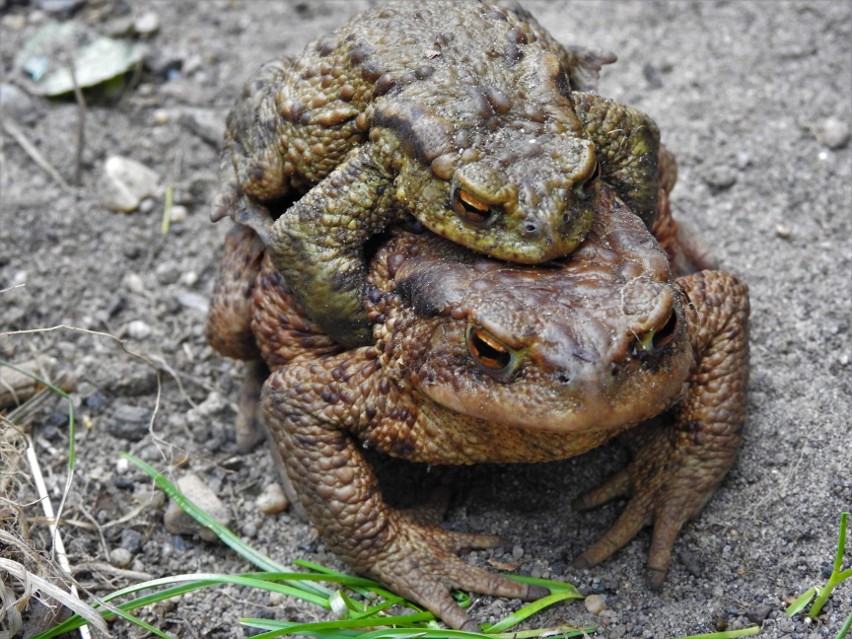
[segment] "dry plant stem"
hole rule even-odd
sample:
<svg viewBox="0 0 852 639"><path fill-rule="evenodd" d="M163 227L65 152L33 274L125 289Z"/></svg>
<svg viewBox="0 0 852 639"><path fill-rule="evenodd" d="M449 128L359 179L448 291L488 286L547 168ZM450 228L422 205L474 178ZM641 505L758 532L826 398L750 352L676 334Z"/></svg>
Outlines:
<svg viewBox="0 0 852 639"><path fill-rule="evenodd" d="M51 537L53 541L54 553L57 561L65 573L71 576L71 570L62 538L59 532L53 507L46 488L38 459L30 437L26 435L27 445L26 455L29 461L32 474L45 516L51 521L50 526ZM91 634L87 626L80 627L80 633L83 639L90 639ZM80 599L76 587L72 584L69 589L73 597ZM73 469L69 469L67 483L69 485L73 477ZM66 489L63 494L68 494Z"/></svg>
<svg viewBox="0 0 852 639"><path fill-rule="evenodd" d="M76 563L72 568L75 573L90 572L99 575L111 575L115 577L132 581L148 581L154 579L154 576L146 572L119 568L105 562L92 561Z"/></svg>
<svg viewBox="0 0 852 639"><path fill-rule="evenodd" d="M54 396L53 391L43 386L23 404L11 412L0 421L0 447L5 455L3 462L3 474L0 478L0 497L8 494L9 486L23 456L21 452L25 446L24 435L27 425L31 420L36 408L46 401ZM75 385L75 379L68 373L61 373L55 386L66 392L70 392Z"/></svg>
<svg viewBox="0 0 852 639"><path fill-rule="evenodd" d="M64 192L71 194L75 193L74 189L66 182L59 173L45 158L41 153L29 140L21 129L9 118L3 116L0 120L0 124L5 131L16 141L35 163L51 177Z"/></svg>
<svg viewBox="0 0 852 639"><path fill-rule="evenodd" d="M68 66L73 85L74 93L78 108L79 117L78 121L77 142L75 156L74 186L81 186L82 159L85 143L85 131L86 109L87 107L83 93L78 84L76 73L76 63L72 54Z"/></svg>
<svg viewBox="0 0 852 639"><path fill-rule="evenodd" d="M107 630L106 624L99 614L75 596L72 600L68 593L44 579L26 570L20 563L0 557L0 570L12 575L28 586L29 590L38 590L72 610L84 618L94 627L106 634ZM82 626L79 633L84 637L92 637L88 626Z"/></svg>
<svg viewBox="0 0 852 639"><path fill-rule="evenodd" d="M57 363L55 359L44 354L40 354L29 360L15 364L13 368L0 365L0 407L4 407L23 404L45 386L33 377L44 379L51 379L51 374ZM72 391L76 380L68 373L64 373L55 385L65 392ZM10 416L10 420L20 424L20 419L13 419Z"/></svg>

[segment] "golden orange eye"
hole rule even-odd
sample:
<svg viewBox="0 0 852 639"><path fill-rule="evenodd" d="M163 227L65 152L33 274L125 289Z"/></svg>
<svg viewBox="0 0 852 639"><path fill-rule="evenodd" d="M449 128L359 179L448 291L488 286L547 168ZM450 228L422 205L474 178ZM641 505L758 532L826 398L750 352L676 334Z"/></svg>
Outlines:
<svg viewBox="0 0 852 639"><path fill-rule="evenodd" d="M453 207L455 211L461 218L470 223L477 225L487 225L492 219L494 215L494 211L489 205L467 192L461 189L456 189L453 200Z"/></svg>
<svg viewBox="0 0 852 639"><path fill-rule="evenodd" d="M476 363L484 370L502 378L511 375L516 368L517 360L512 350L486 330L480 327L472 326L467 329L466 340L469 353Z"/></svg>
<svg viewBox="0 0 852 639"><path fill-rule="evenodd" d="M638 345L637 346L640 351L651 354L657 353L674 340L677 332L678 321L676 313L673 310L669 315L665 323L658 329L651 330L641 335L637 336Z"/></svg>
<svg viewBox="0 0 852 639"><path fill-rule="evenodd" d="M594 168L590 175L586 178L576 183L574 187L576 193L582 198L586 198L595 192L595 183L600 178L601 172L600 163L596 161Z"/></svg>

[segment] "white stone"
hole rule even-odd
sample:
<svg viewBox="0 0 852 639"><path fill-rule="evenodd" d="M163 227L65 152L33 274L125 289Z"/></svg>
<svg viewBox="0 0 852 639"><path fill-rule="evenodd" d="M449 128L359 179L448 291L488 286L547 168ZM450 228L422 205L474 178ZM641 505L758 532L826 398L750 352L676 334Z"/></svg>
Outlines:
<svg viewBox="0 0 852 639"><path fill-rule="evenodd" d="M134 320L129 322L126 328L126 333L130 338L140 340L149 337L152 331L151 327L145 322L141 320Z"/></svg>
<svg viewBox="0 0 852 639"><path fill-rule="evenodd" d="M266 487L256 500L256 507L263 513L269 515L280 513L287 509L289 503L282 488L276 481L266 486Z"/></svg>
<svg viewBox="0 0 852 639"><path fill-rule="evenodd" d="M606 608L606 602L603 596L595 594L585 597L584 603L587 611L595 615L600 615Z"/></svg>
<svg viewBox="0 0 852 639"><path fill-rule="evenodd" d="M227 525L230 521L230 515L225 506L208 484L200 477L194 473L188 473L177 480L177 486L181 493L196 505L221 523ZM164 523L167 530L173 534L197 534L206 541L214 541L219 538L213 531L199 524L176 503L171 500L164 516Z"/></svg>
<svg viewBox="0 0 852 639"><path fill-rule="evenodd" d="M132 212L138 208L142 200L155 194L159 185L160 177L155 171L136 161L120 156L110 156L105 163L104 170L99 183L102 204L112 210L127 212Z"/></svg>
<svg viewBox="0 0 852 639"><path fill-rule="evenodd" d="M134 30L141 35L150 35L154 33L159 29L160 23L157 14L152 11L146 11L134 20Z"/></svg>

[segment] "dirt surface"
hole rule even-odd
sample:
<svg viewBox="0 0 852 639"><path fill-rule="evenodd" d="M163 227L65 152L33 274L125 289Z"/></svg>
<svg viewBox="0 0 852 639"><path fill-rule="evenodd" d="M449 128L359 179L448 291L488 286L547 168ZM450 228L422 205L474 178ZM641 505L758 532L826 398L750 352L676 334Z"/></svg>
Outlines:
<svg viewBox="0 0 852 639"><path fill-rule="evenodd" d="M852 4L845 2L527 2L527 6L560 41L613 50L620 61L604 70L599 93L641 108L656 119L681 168L673 199L676 215L690 223L726 267L750 283L752 299L752 382L745 445L736 466L703 512L683 530L663 593L649 592L643 578L647 530L605 564L585 572L569 563L618 517L619 503L585 515L572 512L569 501L623 465L625 454L616 444L568 462L534 466L482 467L456 471L458 491L449 524L506 536L508 547L470 556L475 563L520 560L519 572L569 581L606 598L605 614L596 617L578 602L550 609L534 620L538 626L567 622L600 626L599 637L670 638L763 621L762 637L834 637L852 608L852 582L838 588L817 624L787 619L782 601L826 580L834 556L840 512L852 506L852 150L848 141L852 104ZM72 564L109 561L111 551L122 547L133 556L128 568L158 576L198 571L241 572L249 567L223 546L166 532L162 508L150 507L98 534L90 524L116 522L135 509L152 486L143 474L119 460L119 451L131 451L164 471L179 457L186 461L172 476L194 470L215 490L232 514L232 526L243 538L283 563L298 557L340 566L290 512L262 515L254 500L276 478L266 450L238 454L232 432L241 366L222 359L203 342L204 301L210 293L226 226L207 219L216 180L216 144L226 113L250 70L273 56L300 51L308 40L338 25L366 3L261 1L92 2L71 17L109 34L150 10L158 17L145 69L121 100L88 99L81 187L65 192L3 129L0 162L0 357L19 362L35 352L47 353L75 371L78 381L77 469L66 512L72 520L64 528ZM318 610L233 588L219 588L146 610L143 616L176 637L240 637L239 616L316 619ZM73 100L32 100L6 113L68 182L74 175L79 112ZM158 173L187 215L162 236L163 189L133 214L111 212L101 202L99 182L108 155L134 158ZM68 447L66 409L59 404L42 414L33 433L53 499L61 495ZM12 62L21 45L49 15L26 4L7 1L0 22L1 82L27 86ZM127 582L102 571L77 572L79 580L100 594ZM493 620L518 603L484 598L473 611L479 621ZM159 364L163 391L158 403L156 369L122 350L112 339L83 331L112 332L132 350ZM118 622L112 626L116 637L143 636ZM57 326L75 327L22 335L4 332Z"/></svg>

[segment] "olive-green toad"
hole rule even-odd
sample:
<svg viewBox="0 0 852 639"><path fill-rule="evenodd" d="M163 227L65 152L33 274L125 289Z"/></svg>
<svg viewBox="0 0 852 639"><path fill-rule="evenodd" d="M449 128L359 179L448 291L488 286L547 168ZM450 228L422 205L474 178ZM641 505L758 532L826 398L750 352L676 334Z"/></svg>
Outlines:
<svg viewBox="0 0 852 639"><path fill-rule="evenodd" d="M640 112L585 92L593 88L600 66L615 60L610 54L560 46L522 7L446 0L419 3L397 0L359 14L338 30L310 44L300 56L267 63L248 84L229 118L222 164L223 183L215 205L214 220L227 216L256 230L307 313L345 347L369 343L370 330L362 305L365 242L390 224L411 215L434 232L471 249L504 260L527 264L540 263L569 254L587 234L599 204L598 175L613 187L631 209L650 223L658 194L656 168L659 132L651 119Z"/></svg>

